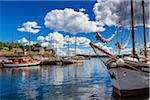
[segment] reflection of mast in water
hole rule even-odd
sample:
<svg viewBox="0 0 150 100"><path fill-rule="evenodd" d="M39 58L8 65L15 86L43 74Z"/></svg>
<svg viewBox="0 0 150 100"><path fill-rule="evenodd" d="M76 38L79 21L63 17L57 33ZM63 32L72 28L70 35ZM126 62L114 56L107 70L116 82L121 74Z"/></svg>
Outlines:
<svg viewBox="0 0 150 100"><path fill-rule="evenodd" d="M8 68L10 80L9 84L10 82L10 89L9 93L10 95L14 93L12 93L13 91L13 78L12 80L13 74L13 69L10 70L10 72ZM8 85L8 87L9 87L9 86Z"/></svg>
<svg viewBox="0 0 150 100"><path fill-rule="evenodd" d="M74 77L76 81L77 79L77 69L78 65L75 65L75 70L74 68L75 72L75 76Z"/></svg>
<svg viewBox="0 0 150 100"><path fill-rule="evenodd" d="M54 70L53 83L55 85L61 85L62 84L64 79L63 74L63 70L61 66L56 66Z"/></svg>

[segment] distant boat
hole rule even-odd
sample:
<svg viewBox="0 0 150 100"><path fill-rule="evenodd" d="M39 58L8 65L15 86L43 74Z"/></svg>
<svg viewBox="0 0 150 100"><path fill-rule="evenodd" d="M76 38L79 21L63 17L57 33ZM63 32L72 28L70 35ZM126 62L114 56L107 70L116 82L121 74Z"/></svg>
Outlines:
<svg viewBox="0 0 150 100"><path fill-rule="evenodd" d="M75 56L70 56L68 57L64 57L62 60L62 64L65 65L79 63L83 63L83 59L85 59L83 57Z"/></svg>
<svg viewBox="0 0 150 100"><path fill-rule="evenodd" d="M69 56L63 57L62 58L62 65L65 65L79 63L83 63L83 61L84 57L82 56L76 56L76 41L77 37L75 37L75 50L73 51L75 54L75 56L70 56L70 51L69 40L68 42L68 53L67 51L68 55ZM68 38L69 39L70 35Z"/></svg>
<svg viewBox="0 0 150 100"><path fill-rule="evenodd" d="M3 64L3 67L8 67L12 68L17 67L24 67L33 66L40 65L40 61L32 59L31 57L23 57L19 58L15 58L9 59L5 61L1 64Z"/></svg>

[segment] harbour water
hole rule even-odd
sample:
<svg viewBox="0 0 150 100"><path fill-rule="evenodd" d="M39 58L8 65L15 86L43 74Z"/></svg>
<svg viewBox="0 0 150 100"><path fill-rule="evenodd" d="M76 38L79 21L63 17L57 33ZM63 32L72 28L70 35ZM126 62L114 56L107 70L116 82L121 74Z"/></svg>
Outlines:
<svg viewBox="0 0 150 100"><path fill-rule="evenodd" d="M58 66L60 65L54 66L49 65L45 66L38 66L27 68L29 67L21 68L6 68L0 69L0 100L115 100L112 95L112 84L109 76L107 71L106 71L105 67L102 62L100 62L98 58L93 58L90 60L85 60L83 64L76 64L64 66Z"/></svg>

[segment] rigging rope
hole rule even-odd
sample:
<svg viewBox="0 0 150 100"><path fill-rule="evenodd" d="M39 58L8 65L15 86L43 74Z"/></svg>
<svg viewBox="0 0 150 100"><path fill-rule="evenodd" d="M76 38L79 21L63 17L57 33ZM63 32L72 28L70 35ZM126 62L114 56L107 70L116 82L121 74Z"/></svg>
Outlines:
<svg viewBox="0 0 150 100"><path fill-rule="evenodd" d="M104 63L105 63L104 60L101 59L97 53L94 47L92 47L93 50L96 55L97 57L98 55L99 60L103 62Z"/></svg>
<svg viewBox="0 0 150 100"><path fill-rule="evenodd" d="M125 44L124 45L123 47L119 42L116 42L115 47L116 45L117 49L122 50L120 49L125 49L127 47L128 43L129 43L131 30L128 32L128 38Z"/></svg>
<svg viewBox="0 0 150 100"><path fill-rule="evenodd" d="M115 31L110 38L106 39L101 36L101 33L100 35L97 31L95 36L97 40L99 40L104 43L107 43L113 40L113 39L116 35L119 29L119 27L117 27Z"/></svg>

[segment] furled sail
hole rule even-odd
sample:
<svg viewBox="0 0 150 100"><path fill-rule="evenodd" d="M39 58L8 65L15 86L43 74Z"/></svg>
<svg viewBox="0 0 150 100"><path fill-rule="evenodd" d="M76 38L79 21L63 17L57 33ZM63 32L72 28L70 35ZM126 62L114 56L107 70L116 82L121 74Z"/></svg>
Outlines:
<svg viewBox="0 0 150 100"><path fill-rule="evenodd" d="M107 43L113 40L113 39L116 35L118 31L119 27L117 27L115 31L110 38L106 39L101 36L97 31L95 36L97 40L99 40L104 43Z"/></svg>
<svg viewBox="0 0 150 100"><path fill-rule="evenodd" d="M115 45L117 48L117 49L122 50L120 49L125 49L127 46L129 42L130 38L130 33L131 31L128 32L128 37L126 42L123 47L118 41Z"/></svg>

